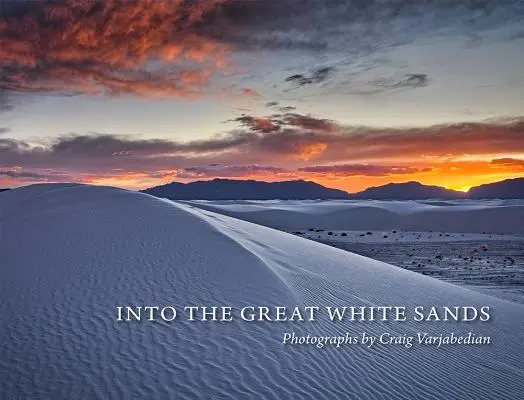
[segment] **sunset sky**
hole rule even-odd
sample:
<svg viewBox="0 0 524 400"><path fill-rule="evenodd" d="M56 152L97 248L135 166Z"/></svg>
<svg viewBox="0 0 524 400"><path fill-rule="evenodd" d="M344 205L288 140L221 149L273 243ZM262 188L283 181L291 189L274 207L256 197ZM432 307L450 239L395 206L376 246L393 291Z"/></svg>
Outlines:
<svg viewBox="0 0 524 400"><path fill-rule="evenodd" d="M173 181L183 182L215 178L274 180L306 179L353 192L386 183L415 180L461 190L480 184L524 175L524 2L520 0L413 0L90 0L36 1L4 0L0 15L0 188L43 182L83 182L140 189Z"/></svg>

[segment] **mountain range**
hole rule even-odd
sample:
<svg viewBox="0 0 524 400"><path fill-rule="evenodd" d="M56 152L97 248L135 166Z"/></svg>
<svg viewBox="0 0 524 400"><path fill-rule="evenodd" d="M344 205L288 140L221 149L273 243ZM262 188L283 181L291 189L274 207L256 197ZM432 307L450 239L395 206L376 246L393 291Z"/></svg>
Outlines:
<svg viewBox="0 0 524 400"><path fill-rule="evenodd" d="M467 192L456 191L437 186L424 185L418 182L392 183L381 186L369 188L363 191L351 194L341 190L328 188L314 182L301 180L274 182L266 182L251 180L240 180L218 179L192 182L187 184L176 182L143 190L142 192L159 197L177 200L267 200L278 199L285 200L324 199L360 199L405 200L440 199L446 200L461 199L503 199L524 198L524 178L517 178L473 187Z"/></svg>
<svg viewBox="0 0 524 400"><path fill-rule="evenodd" d="M520 199L524 198L524 178L515 178L489 184L479 185L481 186L472 187L468 192L468 198L477 199L489 198L512 199L516 198Z"/></svg>
<svg viewBox="0 0 524 400"><path fill-rule="evenodd" d="M345 199L349 198L347 192L341 190L328 188L314 182L301 180L274 182L270 183L266 182L251 180L239 180L215 179L208 181L198 181L185 184L176 182L144 190L143 192L159 197L177 200L191 200L195 199L208 200L263 200L280 199L285 200L324 199Z"/></svg>
<svg viewBox="0 0 524 400"><path fill-rule="evenodd" d="M424 185L418 182L410 181L411 182L399 183L392 183L376 187L371 187L360 192L349 195L351 198L360 200L365 199L390 200L408 200L437 199L451 200L456 199L462 199L466 197L465 192L456 191L437 186L432 186Z"/></svg>
<svg viewBox="0 0 524 400"><path fill-rule="evenodd" d="M140 191L158 197L179 200L270 200L278 199L283 200L331 199L364 200L368 199L385 200L413 200L436 199L448 200L463 199L524 199L524 178L515 178L473 187L467 192L456 191L437 186L426 185L413 181L401 183L391 183L380 186L368 188L360 192L350 193L336 189L328 188L312 181L298 180L275 182L268 182L252 180L241 180L219 179L186 183L174 182ZM0 188L0 192L10 190Z"/></svg>

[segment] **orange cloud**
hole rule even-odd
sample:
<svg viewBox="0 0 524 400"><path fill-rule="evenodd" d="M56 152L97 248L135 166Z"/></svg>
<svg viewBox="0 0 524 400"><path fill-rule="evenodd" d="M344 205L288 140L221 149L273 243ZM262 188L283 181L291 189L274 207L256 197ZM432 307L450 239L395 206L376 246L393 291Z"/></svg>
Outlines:
<svg viewBox="0 0 524 400"><path fill-rule="evenodd" d="M299 160L306 161L310 160L317 157L326 151L328 144L320 142L318 143L298 144L295 146L295 150L291 157Z"/></svg>
<svg viewBox="0 0 524 400"><path fill-rule="evenodd" d="M235 166L197 167L179 170L176 174L161 180L153 180L157 183L140 186L142 187L171 182L175 180L184 182L216 178L253 179L271 182L292 179L302 179L314 181L329 187L337 188L351 192L357 192L372 186L377 186L393 182L398 183L410 181L418 181L424 184L441 186L456 190L467 191L470 187L485 183L493 182L516 177L524 177L522 170L508 169L501 170L494 167L490 162L481 161L479 162L462 162L454 163L446 162L434 164L418 164L414 166L396 166L361 164L330 166L314 166L295 169L257 166Z"/></svg>
<svg viewBox="0 0 524 400"><path fill-rule="evenodd" d="M353 192L362 190L371 186L377 186L389 183L397 183L409 181L418 181L424 184L441 186L455 190L466 191L473 186L517 177L524 177L523 168L513 167L500 168L487 161L461 161L457 162L449 161L430 161L414 163L409 167L402 169L392 170L384 174L374 174L372 169L368 172L364 171L360 174L334 174L330 173L320 174L305 174L320 183L333 187Z"/></svg>
<svg viewBox="0 0 524 400"><path fill-rule="evenodd" d="M523 168L500 168L487 161L477 162L458 162L422 163L412 166L393 166L364 164L329 166L313 166L301 168L292 168L251 165L244 166L238 165L225 166L217 165L198 167L183 167L169 170L160 168L153 163L142 162L143 166L133 165L124 168L111 169L106 166L81 166L54 170L38 168L13 168L0 171L0 187L8 187L37 182L77 182L116 186L132 189L145 188L177 180L186 182L196 180L217 178L254 179L268 181L276 181L292 179L305 179L315 181L329 187L337 188L351 192L359 191L371 186L376 186L394 182L418 181L425 184L443 186L451 189L467 191L471 186L517 177L524 177ZM192 160L185 160L186 165L191 165Z"/></svg>
<svg viewBox="0 0 524 400"><path fill-rule="evenodd" d="M34 143L10 138L4 135L0 136L0 172L4 170L4 177L19 182L54 181L89 179L93 182L109 182L128 187L142 187L175 179L206 179L214 177L231 177L267 179L273 180L285 177L311 179L330 186L353 191L390 182L400 182L410 180L462 190L478 184L524 175L522 164L524 124L521 118L512 121L446 125L405 129L381 129L347 126L309 116L274 115L267 118L244 115L236 119L240 128L210 138L186 142L98 134L84 135L65 135L49 141ZM211 165L229 167L207 168ZM23 171L13 166L24 166Z"/></svg>
<svg viewBox="0 0 524 400"><path fill-rule="evenodd" d="M498 166L502 168L512 168L517 167L524 168L524 159L506 158L500 158L498 159L493 159L491 162L492 165Z"/></svg>
<svg viewBox="0 0 524 400"><path fill-rule="evenodd" d="M224 60L230 50L229 46L205 36L197 34L193 28L207 13L215 10L228 0L165 1L159 0L66 0L62 2L42 2L18 7L25 7L23 16L6 16L0 23L0 66L3 70L0 80L0 89L19 92L46 92L130 94L150 96L195 96L208 82L214 70L228 64Z"/></svg>
<svg viewBox="0 0 524 400"><path fill-rule="evenodd" d="M242 88L241 91L244 94L251 97L260 98L261 96L255 89L249 88Z"/></svg>

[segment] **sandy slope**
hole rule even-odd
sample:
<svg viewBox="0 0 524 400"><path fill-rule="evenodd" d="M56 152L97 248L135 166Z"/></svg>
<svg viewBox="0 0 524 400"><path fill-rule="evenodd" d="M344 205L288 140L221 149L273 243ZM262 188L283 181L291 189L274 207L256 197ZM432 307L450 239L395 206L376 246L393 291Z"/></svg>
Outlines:
<svg viewBox="0 0 524 400"><path fill-rule="evenodd" d="M391 230L456 232L471 233L524 233L524 226L521 222L524 218L524 200L468 200L446 201L392 201L362 200L354 201L334 200L332 201L244 201L240 202L226 201L193 201L187 202L201 208L271 227L290 230L297 229L320 228L334 230Z"/></svg>
<svg viewBox="0 0 524 400"><path fill-rule="evenodd" d="M206 211L123 190L75 185L38 185L0 195L0 377L1 399L145 398L150 399L196 398L333 399L516 399L524 390L523 348L524 334L524 307L275 230ZM226 323L172 322L116 322L115 307L119 305L220 305L239 307L250 305L316 306L372 305L490 305L494 320L488 323L429 323L329 322L323 319L312 323L249 323L238 320ZM361 346L335 347L285 346L280 343L284 331L298 334L327 335L331 334L396 332L465 333L469 331L493 337L492 345L478 347L378 346L368 349Z"/></svg>

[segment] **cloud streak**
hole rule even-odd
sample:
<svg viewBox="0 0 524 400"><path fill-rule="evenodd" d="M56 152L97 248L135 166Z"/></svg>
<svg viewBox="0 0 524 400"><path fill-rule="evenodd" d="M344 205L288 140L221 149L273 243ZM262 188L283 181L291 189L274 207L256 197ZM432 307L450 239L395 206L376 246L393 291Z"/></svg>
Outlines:
<svg viewBox="0 0 524 400"><path fill-rule="evenodd" d="M176 171L176 177L182 179L192 179L222 178L237 178L254 177L258 176L265 177L269 175L282 175L287 176L292 175L292 171L288 169L269 166L252 165L242 166L235 165L231 166L226 166L214 164L209 166L200 166L183 168Z"/></svg>
<svg viewBox="0 0 524 400"><path fill-rule="evenodd" d="M0 170L0 176L11 178L33 180L42 180L48 178L47 176L37 173L23 171L11 170Z"/></svg>
<svg viewBox="0 0 524 400"><path fill-rule="evenodd" d="M341 125L329 120L316 118L310 115L292 113L273 118L242 116L237 119L243 129L235 129L208 139L184 142L161 139L145 139L101 134L83 135L65 135L45 143L36 144L10 138L0 139L0 154L3 160L22 161L25 156L38 158L47 157L71 158L82 157L95 159L156 158L176 156L196 157L210 155L228 154L232 157L247 158L256 157L263 159L284 161L299 154L301 150L320 145L323 149L311 158L334 161L365 158L370 159L385 159L405 156L436 157L459 157L467 154L518 153L523 151L521 139L524 134L524 121L520 119L510 121L440 125L425 128L387 129Z"/></svg>
<svg viewBox="0 0 524 400"><path fill-rule="evenodd" d="M524 169L524 159L506 158L500 158L498 159L493 159L491 162L492 165L504 167L519 167Z"/></svg>
<svg viewBox="0 0 524 400"><path fill-rule="evenodd" d="M471 123L404 129L380 129L345 125L308 115L292 113L273 117L270 124L259 122L270 118L244 116L237 120L238 128L208 139L183 142L168 140L101 134L79 135L64 135L51 140L26 141L0 136L0 167L6 177L34 179L38 176L22 176L17 168L23 165L24 171L42 175L44 180L59 179L68 176L74 179L85 179L90 176L141 176L150 179L191 179L217 177L279 176L296 177L345 178L355 176L377 177L388 176L408 176L420 174L438 174L441 166L467 159L494 159L491 163L483 162L482 167L508 171L522 169L524 121L519 119L499 122ZM496 157L502 153L506 157Z"/></svg>
<svg viewBox="0 0 524 400"><path fill-rule="evenodd" d="M298 171L313 174L347 177L350 176L379 176L402 175L409 175L418 173L429 172L433 169L429 168L419 168L404 166L372 165L366 164L344 164L340 165L324 165L299 168Z"/></svg>

